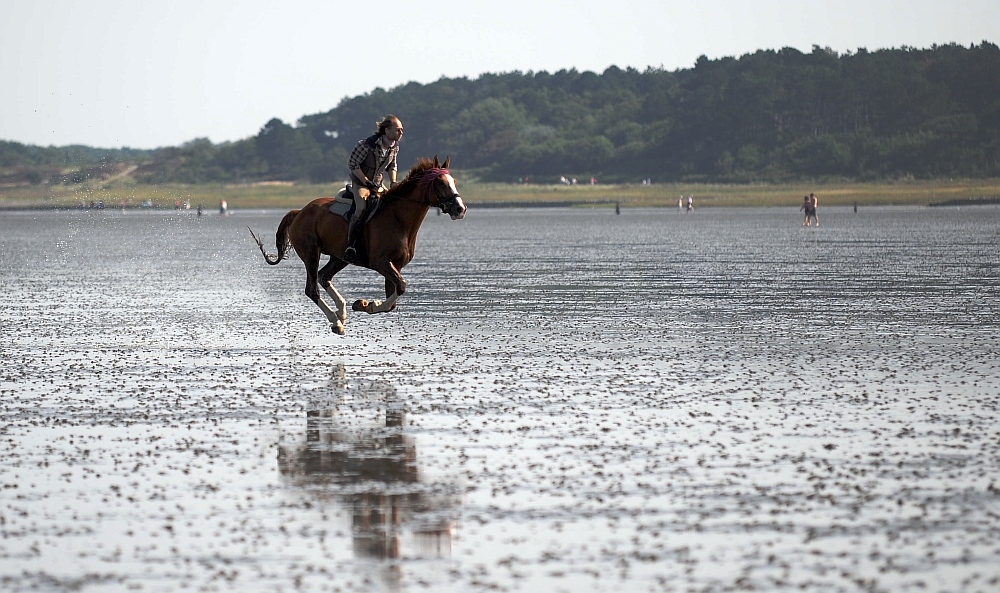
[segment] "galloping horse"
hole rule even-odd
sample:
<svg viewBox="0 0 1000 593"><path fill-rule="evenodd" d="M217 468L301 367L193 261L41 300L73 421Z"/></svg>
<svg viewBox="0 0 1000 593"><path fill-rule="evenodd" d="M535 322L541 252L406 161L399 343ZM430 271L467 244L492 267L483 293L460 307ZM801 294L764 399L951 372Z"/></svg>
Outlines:
<svg viewBox="0 0 1000 593"><path fill-rule="evenodd" d="M448 170L450 157L440 164L436 155L433 159L421 158L402 182L382 195L378 209L373 217L365 225L355 264L374 270L385 278L386 301L356 300L351 308L372 314L392 311L398 298L406 292L406 283L399 272L413 257L419 228L430 207L438 207L454 220L463 218L467 209ZM335 198L323 197L312 201L300 210L291 210L282 219L276 232L277 255L269 255L264 249L262 241L249 229L267 263L274 266L286 258L289 243L304 263L307 270L306 295L319 306L331 323L333 332L343 335L347 316L346 301L331 283L332 277L348 265L341 257L346 247L348 223L343 217L332 213L330 207ZM332 309L323 299L317 288L321 286L333 300L337 310ZM325 253L331 259L319 270L320 259Z"/></svg>

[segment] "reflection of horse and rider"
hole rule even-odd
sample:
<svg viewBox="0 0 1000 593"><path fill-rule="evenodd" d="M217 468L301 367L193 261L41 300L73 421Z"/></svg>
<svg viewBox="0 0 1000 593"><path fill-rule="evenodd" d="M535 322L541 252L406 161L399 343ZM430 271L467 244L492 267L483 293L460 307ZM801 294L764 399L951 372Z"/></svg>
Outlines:
<svg viewBox="0 0 1000 593"><path fill-rule="evenodd" d="M274 266L285 258L290 244L305 265L307 274L305 293L325 314L334 333L343 334L347 314L346 301L331 283L333 276L350 264L365 267L377 272L385 278L386 301L358 299L353 303L353 310L371 314L390 312L407 289L400 271L414 256L417 233L430 207L438 207L454 220L464 218L467 208L448 169L450 158L441 163L437 159L420 158L401 182L396 183L396 157L403 127L398 118L387 114L379 123L375 134L357 143L349 159L351 184L340 193L353 195L354 213L347 222L348 211L339 209L345 198L323 197L312 201L300 210L291 210L282 219L275 234L276 256L266 253L261 239L251 232L267 263ZM329 306L320 295L321 287L334 302L334 307ZM320 269L322 255L330 256L329 261ZM382 185L388 171L391 188Z"/></svg>
<svg viewBox="0 0 1000 593"><path fill-rule="evenodd" d="M332 401L319 402L308 410L304 444L298 445L279 445L277 462L279 471L294 486L322 500L333 495L351 509L354 553L358 557L393 559L405 554L431 558L450 556L452 539L455 527L454 514L460 499L451 484L427 484L420 480L415 440L403 432L406 420L394 387L384 382L375 382L362 388L348 389L345 384L333 382ZM379 412L384 407L384 424ZM366 417L366 409L375 416Z"/></svg>

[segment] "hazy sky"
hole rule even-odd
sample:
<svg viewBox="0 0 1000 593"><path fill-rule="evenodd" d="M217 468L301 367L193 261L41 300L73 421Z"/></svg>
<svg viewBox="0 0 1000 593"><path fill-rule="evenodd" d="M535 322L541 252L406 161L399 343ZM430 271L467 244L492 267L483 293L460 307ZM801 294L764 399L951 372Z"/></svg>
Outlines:
<svg viewBox="0 0 1000 593"><path fill-rule="evenodd" d="M609 66L688 68L702 54L715 58L789 46L808 52L813 45L829 46L838 51L955 43L1000 42L1000 13L994 0L685 0L578 0L566 3L537 0L404 2L400 1L216 0L3 0L0 4L0 139L43 145L87 144L91 146L153 148L207 136L215 143L252 136L273 116L293 124L300 116L330 110L343 98L413 81L429 83L443 76L474 78L485 72L575 69L601 72ZM377 14L360 14L371 7Z"/></svg>

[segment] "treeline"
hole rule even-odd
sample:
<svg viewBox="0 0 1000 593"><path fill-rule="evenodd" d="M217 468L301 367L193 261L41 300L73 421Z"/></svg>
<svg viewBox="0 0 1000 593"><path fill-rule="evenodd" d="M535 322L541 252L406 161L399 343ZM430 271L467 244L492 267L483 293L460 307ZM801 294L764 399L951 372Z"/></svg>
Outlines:
<svg viewBox="0 0 1000 593"><path fill-rule="evenodd" d="M80 145L73 145L61 147L41 147L0 140L0 182L36 184L46 182L76 183L122 169L121 164L141 162L152 158L154 151L128 148L114 149L96 148Z"/></svg>
<svg viewBox="0 0 1000 593"><path fill-rule="evenodd" d="M403 118L405 157L449 152L457 166L479 169L486 180L514 181L524 177L546 181L563 176L615 181L777 181L807 178L879 179L905 177L1000 176L1000 47L987 42L969 48L950 44L923 50L908 48L841 54L817 47L807 54L789 48L715 60L700 57L693 68L675 71L609 68L601 74L572 71L483 75L476 79L442 79L426 86L414 83L345 100L330 112L302 117L296 130L313 138L325 154L339 153L335 162L368 130L377 116L390 111Z"/></svg>
<svg viewBox="0 0 1000 593"><path fill-rule="evenodd" d="M575 71L484 74L475 79L447 77L426 85L414 83L346 99L329 112L303 116L294 127L274 118L252 138L216 145L204 139L157 151L133 174L148 182L183 182L281 180L339 181L347 177L347 157L355 142L373 132L375 121L388 112L401 117L406 129L399 157L403 169L419 156L451 154L455 167L472 171L484 180L549 182L562 176L611 182L638 181L772 182L800 179L875 179L1000 176L1000 47L987 41L977 46L944 45L925 49L905 48L842 54L815 46L810 54L789 48L715 60L700 57L693 68L674 71L609 68L600 74Z"/></svg>

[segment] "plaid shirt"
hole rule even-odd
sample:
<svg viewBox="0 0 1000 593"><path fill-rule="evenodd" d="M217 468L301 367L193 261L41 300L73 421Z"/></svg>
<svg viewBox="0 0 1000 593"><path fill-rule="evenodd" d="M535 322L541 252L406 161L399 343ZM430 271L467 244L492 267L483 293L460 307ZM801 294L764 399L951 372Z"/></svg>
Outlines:
<svg viewBox="0 0 1000 593"><path fill-rule="evenodd" d="M368 179L377 183L381 183L381 176L384 171L397 171L396 157L399 147L398 142L388 149L384 148L380 136L372 136L358 142L351 154L348 162L349 168L352 172L359 167Z"/></svg>

